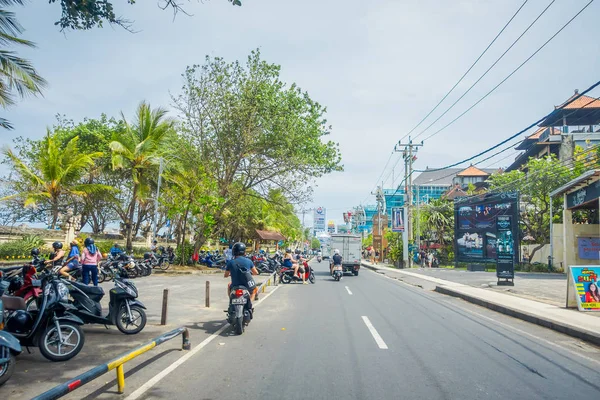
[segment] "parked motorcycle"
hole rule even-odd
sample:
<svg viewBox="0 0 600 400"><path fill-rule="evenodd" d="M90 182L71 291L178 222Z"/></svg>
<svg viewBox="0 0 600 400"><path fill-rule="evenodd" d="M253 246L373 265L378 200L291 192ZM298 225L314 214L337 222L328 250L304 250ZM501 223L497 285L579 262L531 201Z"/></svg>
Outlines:
<svg viewBox="0 0 600 400"><path fill-rule="evenodd" d="M230 300L227 312L227 320L233 327L235 332L239 335L243 334L245 328L250 322L252 320L253 310L249 308L250 298L250 294L247 288L243 286L233 286L230 291Z"/></svg>
<svg viewBox="0 0 600 400"><path fill-rule="evenodd" d="M7 382L13 374L16 362L15 357L22 352L22 348L18 340L10 333L2 330L4 323L4 313L2 296L8 288L10 283L7 281L0 281L0 386Z"/></svg>
<svg viewBox="0 0 600 400"><path fill-rule="evenodd" d="M8 311L4 330L17 338L22 346L33 347L39 347L41 354L49 360L57 362L69 360L77 355L83 347L85 339L81 326L84 322L71 312L76 308L68 302L68 288L63 282L52 274L47 272L41 276L41 279L33 282L34 285L41 285L43 294L38 305L38 310L27 312L24 298L13 296L2 296L4 308Z"/></svg>
<svg viewBox="0 0 600 400"><path fill-rule="evenodd" d="M110 291L109 309L107 315L103 315L101 301L105 294L102 287L89 286L75 282L61 281L68 287L70 295L73 299L73 305L77 308L72 312L85 323L94 323L106 325L116 325L119 330L126 334L135 334L140 332L145 326L147 318L145 312L146 307L139 300L135 300L138 296L138 291L133 283L122 277L127 275L124 270L115 276L114 281L115 286Z"/></svg>

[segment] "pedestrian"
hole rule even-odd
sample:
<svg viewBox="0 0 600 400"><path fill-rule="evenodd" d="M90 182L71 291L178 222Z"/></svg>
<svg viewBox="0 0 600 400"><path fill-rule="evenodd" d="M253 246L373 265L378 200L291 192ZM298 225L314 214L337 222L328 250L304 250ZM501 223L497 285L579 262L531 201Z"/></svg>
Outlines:
<svg viewBox="0 0 600 400"><path fill-rule="evenodd" d="M433 253L431 252L429 252L427 258L427 263L429 268L433 267L432 266L433 258Z"/></svg>
<svg viewBox="0 0 600 400"><path fill-rule="evenodd" d="M82 280L85 285L88 285L90 282L90 274L94 286L98 286L98 264L102 257L101 253L95 244L93 238L86 238L84 242L85 247L83 250L81 259L82 269Z"/></svg>
<svg viewBox="0 0 600 400"><path fill-rule="evenodd" d="M380 255L378 250L375 250L375 265L377 265L377 260L378 262L379 258Z"/></svg>

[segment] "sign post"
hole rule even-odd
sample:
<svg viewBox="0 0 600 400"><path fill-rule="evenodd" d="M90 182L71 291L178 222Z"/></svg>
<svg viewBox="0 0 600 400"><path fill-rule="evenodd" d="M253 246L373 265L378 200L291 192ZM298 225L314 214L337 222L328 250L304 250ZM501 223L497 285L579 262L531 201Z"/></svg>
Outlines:
<svg viewBox="0 0 600 400"><path fill-rule="evenodd" d="M497 246L497 258L496 273L498 280L497 285L505 285L514 286L514 273L515 239L512 230L512 216L508 215L498 215L496 223L496 232L497 236L496 240ZM499 280L504 278L504 281Z"/></svg>

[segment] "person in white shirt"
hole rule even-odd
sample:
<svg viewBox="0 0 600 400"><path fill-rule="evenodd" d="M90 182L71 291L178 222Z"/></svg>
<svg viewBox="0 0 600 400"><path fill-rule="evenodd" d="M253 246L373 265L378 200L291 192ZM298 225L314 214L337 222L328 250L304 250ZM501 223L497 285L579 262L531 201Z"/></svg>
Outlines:
<svg viewBox="0 0 600 400"><path fill-rule="evenodd" d="M227 248L224 252L224 254L227 262L228 261L233 259L232 249L232 245L229 245L228 250Z"/></svg>

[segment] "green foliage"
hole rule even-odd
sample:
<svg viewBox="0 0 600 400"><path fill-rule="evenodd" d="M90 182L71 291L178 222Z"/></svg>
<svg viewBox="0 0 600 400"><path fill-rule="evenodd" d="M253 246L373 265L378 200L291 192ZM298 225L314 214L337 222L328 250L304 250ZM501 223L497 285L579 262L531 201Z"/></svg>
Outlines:
<svg viewBox="0 0 600 400"><path fill-rule="evenodd" d="M44 244L44 240L37 236L33 235L25 235L19 240L12 240L4 243L0 243L0 260L4 259L7 257L13 258L17 257L26 258L30 258L30 253L33 248L42 248Z"/></svg>
<svg viewBox="0 0 600 400"><path fill-rule="evenodd" d="M389 250L387 256L390 260L394 262L399 261L403 259L403 250L402 233L389 231L385 231L385 237L388 242Z"/></svg>
<svg viewBox="0 0 600 400"><path fill-rule="evenodd" d="M35 47L34 43L18 37L23 32L23 28L16 19L14 13L0 8L0 43L3 47L0 50L0 106L5 109L15 103L18 98L22 98L28 95L33 95L40 94L47 83L37 72L29 61L20 57L13 51L6 49L10 46L23 46L31 48ZM0 7L15 5L23 5L23 0L1 0ZM7 129L13 129L12 124L4 118L0 118L0 127Z"/></svg>
<svg viewBox="0 0 600 400"><path fill-rule="evenodd" d="M452 241L454 234L454 216L453 203L444 199L439 199L431 201L420 209L420 227L421 235L427 240L444 245Z"/></svg>
<svg viewBox="0 0 600 400"><path fill-rule="evenodd" d="M313 237L311 240L311 248L314 249L320 249L321 245L319 240L317 238Z"/></svg>
<svg viewBox="0 0 600 400"><path fill-rule="evenodd" d="M370 234L362 240L362 246L365 248L373 245L373 236L370 232Z"/></svg>

